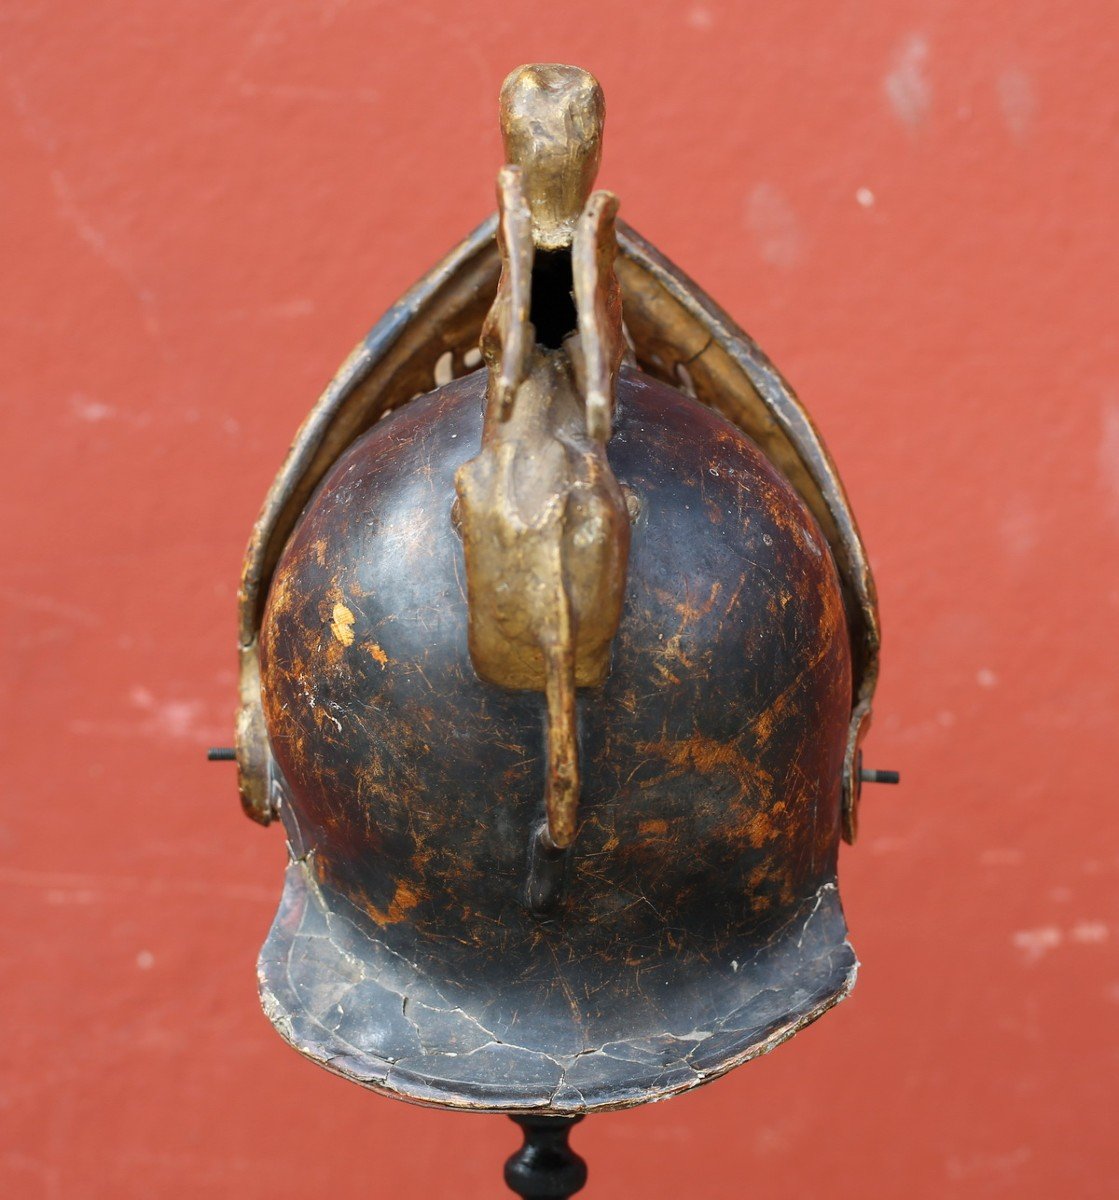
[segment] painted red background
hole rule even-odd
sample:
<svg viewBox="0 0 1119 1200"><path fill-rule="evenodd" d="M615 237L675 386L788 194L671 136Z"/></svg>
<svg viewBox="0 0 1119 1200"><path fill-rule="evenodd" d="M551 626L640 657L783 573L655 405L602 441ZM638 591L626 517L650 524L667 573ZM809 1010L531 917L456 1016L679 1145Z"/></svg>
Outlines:
<svg viewBox="0 0 1119 1200"><path fill-rule="evenodd" d="M773 1056L669 1104L586 1121L575 1139L593 1166L586 1197L1103 1197L1117 1194L1119 846L1115 768L1119 594L1118 13L1114 3L926 0L889 3L557 1L554 5L255 1L7 3L0 16L1 408L5 457L0 567L3 772L0 826L0 1192L9 1197L493 1197L515 1133L505 1120L424 1111L375 1097L304 1062L274 1035L255 1000L254 961L280 888L283 838L240 817L231 767L204 763L203 747L230 741L234 694L234 594L244 540L291 435L327 377L382 310L490 208L499 152L494 99L505 72L525 60L576 61L600 75L611 112L602 182L621 194L623 215L693 275L760 340L805 398L841 467L878 571L886 660L870 757L904 773L902 790L870 789L859 846L842 854L842 889L863 970L854 998Z"/></svg>

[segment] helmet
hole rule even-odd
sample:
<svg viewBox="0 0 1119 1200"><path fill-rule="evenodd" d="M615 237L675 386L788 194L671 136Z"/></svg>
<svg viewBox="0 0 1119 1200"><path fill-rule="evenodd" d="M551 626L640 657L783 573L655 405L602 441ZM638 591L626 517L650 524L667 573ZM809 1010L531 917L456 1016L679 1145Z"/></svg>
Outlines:
<svg viewBox="0 0 1119 1200"><path fill-rule="evenodd" d="M598 84L577 68L543 65L514 71L501 92L508 165L498 175L498 211L396 305L353 353L304 423L252 534L240 598L241 695L237 752L245 810L258 821L283 820L291 855L280 908L259 961L264 1010L291 1045L333 1071L400 1099L466 1109L574 1114L661 1099L715 1077L786 1039L848 994L857 972L835 883L839 839L856 835L860 742L867 728L879 654L876 603L867 560L835 469L797 398L757 347L689 280L617 218L614 196L592 191L604 113Z"/></svg>

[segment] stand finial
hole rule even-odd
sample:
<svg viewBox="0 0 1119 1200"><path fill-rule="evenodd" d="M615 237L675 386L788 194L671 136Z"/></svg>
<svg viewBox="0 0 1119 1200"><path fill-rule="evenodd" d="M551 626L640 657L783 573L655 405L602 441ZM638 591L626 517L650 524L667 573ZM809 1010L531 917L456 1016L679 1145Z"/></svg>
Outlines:
<svg viewBox="0 0 1119 1200"><path fill-rule="evenodd" d="M504 1176L507 1186L525 1200L566 1200L582 1189L586 1182L588 1173L586 1163L567 1143L572 1127L582 1120L582 1116L564 1117L532 1115L511 1115L511 1119L521 1127L525 1140L521 1148L506 1161Z"/></svg>

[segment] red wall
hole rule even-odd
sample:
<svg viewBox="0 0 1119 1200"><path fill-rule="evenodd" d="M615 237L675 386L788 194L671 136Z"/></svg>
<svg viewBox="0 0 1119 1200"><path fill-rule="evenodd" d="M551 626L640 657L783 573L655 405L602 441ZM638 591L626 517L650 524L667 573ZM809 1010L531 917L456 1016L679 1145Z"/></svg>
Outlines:
<svg viewBox="0 0 1119 1200"><path fill-rule="evenodd" d="M349 347L421 272L489 210L500 156L494 105L503 74L526 59L576 61L600 75L611 111L602 181L621 195L623 215L694 276L757 337L806 399L843 471L879 574L886 663L870 760L903 771L903 789L868 789L860 845L841 856L843 894L863 970L853 999L773 1056L669 1104L588 1120L575 1138L593 1165L587 1197L1099 1197L1115 1195L1119 966L1116 740L1119 501L1117 7L1103 2L904 0L894 3L556 1L553 5L262 1L168 3L8 0L0 19L3 286L0 290L4 551L0 568L3 772L0 824L0 1192L11 1197L493 1197L515 1132L503 1119L427 1112L373 1096L304 1062L275 1036L256 1004L253 964L281 884L283 838L240 817L231 767L203 762L204 746L229 742L234 701L234 595L243 543L292 432Z"/></svg>

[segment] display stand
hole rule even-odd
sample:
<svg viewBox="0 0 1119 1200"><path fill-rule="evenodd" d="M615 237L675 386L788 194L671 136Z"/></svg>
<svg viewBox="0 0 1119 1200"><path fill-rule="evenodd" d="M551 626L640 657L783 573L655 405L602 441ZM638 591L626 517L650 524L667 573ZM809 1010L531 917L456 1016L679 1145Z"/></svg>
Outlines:
<svg viewBox="0 0 1119 1200"><path fill-rule="evenodd" d="M583 1116L563 1117L532 1115L511 1115L511 1119L522 1129L524 1140L520 1149L507 1160L504 1171L506 1185L524 1200L565 1200L581 1190L587 1181L588 1171L586 1163L569 1145L568 1141L572 1127L582 1120Z"/></svg>

